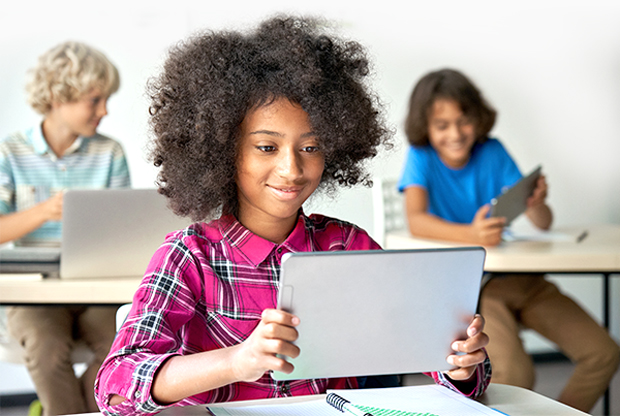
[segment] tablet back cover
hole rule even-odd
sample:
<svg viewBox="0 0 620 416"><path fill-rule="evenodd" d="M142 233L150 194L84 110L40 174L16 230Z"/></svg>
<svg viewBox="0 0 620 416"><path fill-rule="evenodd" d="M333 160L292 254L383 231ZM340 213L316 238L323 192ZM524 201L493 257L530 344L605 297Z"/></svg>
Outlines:
<svg viewBox="0 0 620 416"><path fill-rule="evenodd" d="M417 250L326 252L288 254L283 258L278 307L296 314L301 322L298 327L299 337L295 344L300 347L301 353L296 359L286 358L296 367L291 375L273 371L272 378L279 380L412 373L451 369L445 358L452 353L450 346L455 339L465 339L465 331L476 311L485 255L483 247Z"/></svg>

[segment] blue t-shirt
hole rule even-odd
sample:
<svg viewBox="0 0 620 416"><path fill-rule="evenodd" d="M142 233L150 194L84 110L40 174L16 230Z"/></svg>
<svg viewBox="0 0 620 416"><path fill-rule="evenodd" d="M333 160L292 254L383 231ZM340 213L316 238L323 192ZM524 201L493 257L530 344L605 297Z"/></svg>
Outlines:
<svg viewBox="0 0 620 416"><path fill-rule="evenodd" d="M412 186L419 186L426 189L428 196L429 212L445 220L458 223L471 223L478 209L521 179L522 175L514 161L500 142L495 139L489 139L482 144L477 143L473 146L470 159L464 167L456 169L447 166L442 162L434 148L429 145L421 147L410 147L398 188L401 192L406 188Z"/></svg>

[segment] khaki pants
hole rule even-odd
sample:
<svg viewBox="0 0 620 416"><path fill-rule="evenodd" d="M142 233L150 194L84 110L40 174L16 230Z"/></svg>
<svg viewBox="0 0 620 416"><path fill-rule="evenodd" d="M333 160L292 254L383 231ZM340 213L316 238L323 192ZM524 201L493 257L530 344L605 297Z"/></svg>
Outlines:
<svg viewBox="0 0 620 416"><path fill-rule="evenodd" d="M60 415L64 414L94 412L98 411L94 398L93 386L98 369L108 353L115 334L115 319L116 307L58 307L52 306L34 307L20 307L8 307L7 314L9 331L20 343L24 348L24 358L43 408L44 415ZM76 339L83 339L96 356L81 378L77 379L72 367L71 354Z"/></svg>
<svg viewBox="0 0 620 416"><path fill-rule="evenodd" d="M496 275L488 282L481 294L480 311L486 320L485 331L491 338L487 349L493 368L492 382L519 386L531 389L534 384L534 369L531 357L527 354L519 337L520 326L532 329L556 344L559 348L575 365L574 372L557 400L583 411L588 412L605 391L620 362L620 348L610 337L605 329L600 326L578 305L572 300L559 292L556 286L545 280L543 275Z"/></svg>

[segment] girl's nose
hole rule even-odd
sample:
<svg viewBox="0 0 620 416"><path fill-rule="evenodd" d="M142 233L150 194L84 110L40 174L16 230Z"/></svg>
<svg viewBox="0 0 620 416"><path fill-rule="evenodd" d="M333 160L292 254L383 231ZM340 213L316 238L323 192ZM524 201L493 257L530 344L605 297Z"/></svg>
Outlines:
<svg viewBox="0 0 620 416"><path fill-rule="evenodd" d="M300 177L303 172L302 162L299 153L292 149L281 149L279 160L278 158L277 171L278 175L288 180L293 181Z"/></svg>

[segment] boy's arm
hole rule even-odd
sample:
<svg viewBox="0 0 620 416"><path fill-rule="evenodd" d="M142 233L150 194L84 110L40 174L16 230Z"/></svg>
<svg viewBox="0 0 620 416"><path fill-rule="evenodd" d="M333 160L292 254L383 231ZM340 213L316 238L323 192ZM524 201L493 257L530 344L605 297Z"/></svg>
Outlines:
<svg viewBox="0 0 620 416"><path fill-rule="evenodd" d="M489 209L486 205L480 208L471 224L459 224L444 220L428 212L428 193L423 187L412 186L405 189L405 195L406 213L411 234L418 237L492 246L500 244L505 218L486 218Z"/></svg>
<svg viewBox="0 0 620 416"><path fill-rule="evenodd" d="M63 192L59 193L45 201L28 209L10 214L0 215L0 244L18 239L35 230L42 226L46 221L60 221L62 218L62 210Z"/></svg>

